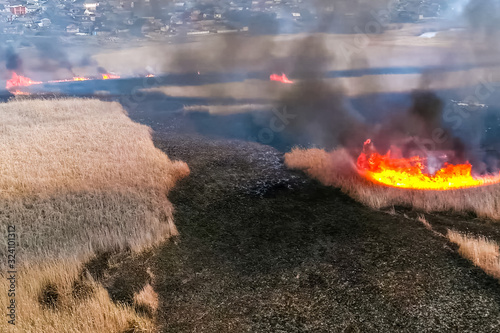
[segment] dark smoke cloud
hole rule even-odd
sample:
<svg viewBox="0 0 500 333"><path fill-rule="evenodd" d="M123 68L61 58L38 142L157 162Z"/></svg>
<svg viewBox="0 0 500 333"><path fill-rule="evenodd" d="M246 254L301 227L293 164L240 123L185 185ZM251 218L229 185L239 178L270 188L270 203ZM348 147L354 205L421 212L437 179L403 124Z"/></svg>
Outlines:
<svg viewBox="0 0 500 333"><path fill-rule="evenodd" d="M285 134L304 144L313 143L327 148L331 148L340 144L347 146L351 144L351 139L360 135L364 127L364 119L349 103L343 92L342 87L335 87L327 83L324 79L328 64L333 60L334 56L326 49L323 35L313 35L302 40L294 49L287 65L293 68L291 72L295 75L304 78L293 85L291 90L280 97L278 104L280 108L285 109L294 117L287 129Z"/></svg>
<svg viewBox="0 0 500 333"><path fill-rule="evenodd" d="M241 71L250 71L262 68L263 64L267 64L272 57L272 51L274 47L273 37L254 39L248 36L233 34L227 34L213 40L211 44L204 49L195 51L187 47L182 49L175 54L171 63L166 64L169 68L173 68L178 72L218 72Z"/></svg>
<svg viewBox="0 0 500 333"><path fill-rule="evenodd" d="M467 19L469 26L473 29L487 34L496 33L500 30L500 3L495 0L470 0L468 4L465 9L464 14Z"/></svg>
<svg viewBox="0 0 500 333"><path fill-rule="evenodd" d="M37 51L37 59L41 62L37 70L49 72L52 71L56 71L59 69L66 69L72 72L72 64L70 61L66 50L57 43L44 41L38 41L34 43Z"/></svg>
<svg viewBox="0 0 500 333"><path fill-rule="evenodd" d="M21 58L14 48L10 46L5 49L4 53L4 57L6 62L6 69L9 70L21 72L22 70L23 63Z"/></svg>

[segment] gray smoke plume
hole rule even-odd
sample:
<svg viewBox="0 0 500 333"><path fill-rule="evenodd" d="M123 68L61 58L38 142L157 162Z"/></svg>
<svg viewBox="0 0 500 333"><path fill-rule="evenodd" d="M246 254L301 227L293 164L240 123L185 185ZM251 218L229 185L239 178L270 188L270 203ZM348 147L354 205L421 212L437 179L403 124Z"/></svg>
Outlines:
<svg viewBox="0 0 500 333"><path fill-rule="evenodd" d="M22 60L19 55L16 51L11 45L4 50L4 56L6 64L6 69L9 70L21 72L22 70L23 64Z"/></svg>

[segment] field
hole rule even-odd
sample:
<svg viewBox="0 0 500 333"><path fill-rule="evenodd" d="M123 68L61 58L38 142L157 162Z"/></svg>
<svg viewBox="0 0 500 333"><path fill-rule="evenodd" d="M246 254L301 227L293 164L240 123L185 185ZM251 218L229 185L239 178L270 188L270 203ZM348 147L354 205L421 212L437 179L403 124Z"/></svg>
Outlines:
<svg viewBox="0 0 500 333"><path fill-rule="evenodd" d="M82 266L97 254L120 250L143 251L177 233L172 217L172 206L165 196L179 179L189 174L189 169L185 163L171 160L153 145L149 127L132 122L118 103L109 103L93 100L62 99L58 100L18 100L0 105L0 113L3 120L0 129L1 162L0 167L0 223L3 231L10 225L15 227L18 243L16 250L18 276L16 332L46 332L121 332L134 325L147 331L155 330L151 319L139 317L130 305L113 303L104 289ZM3 261L1 289L8 290L5 270L7 261ZM7 258L7 240L2 237L1 256ZM5 310L9 300L6 293L1 293L0 302ZM13 327L2 320L0 330L6 332Z"/></svg>
<svg viewBox="0 0 500 333"><path fill-rule="evenodd" d="M435 26L436 22L402 25L370 38L362 47L350 48L364 36L328 34L261 36L236 35L195 37L179 43L141 41L133 47L115 42L89 50L89 66L73 67L74 75L97 75L97 65L123 76L138 76L137 80L103 81L119 95L94 93L107 102L84 98L45 100L39 96L15 99L0 105L0 229L0 256L8 258L7 229L14 225L17 236L16 328L1 320L0 332L60 333L259 332L498 332L500 328L500 185L451 191L420 191L396 189L372 184L358 174L348 150L289 149L306 126L276 131L270 143L258 137L261 130L273 127L275 102L298 103L305 96L304 115L314 116L317 85L307 85L330 71L408 67L416 68L413 74L384 74L337 77L331 73L323 81L337 89L325 89L326 111L337 109L338 95L359 96L368 116L379 112L370 94L408 92L418 88L435 90L466 87L492 79L500 81L500 70L488 46L461 31ZM218 73L228 73L258 71L261 79L199 85L197 76L170 86L140 84L146 73ZM0 304L5 310L9 305L7 259L0 261ZM304 71L304 82L289 84L268 81L269 73ZM44 74L65 78L73 74L66 68ZM445 65L455 66L456 70L433 72L427 68ZM40 63L25 61L28 76ZM439 30L435 38L419 38L423 32ZM318 120L327 124L332 120L325 112ZM70 53L78 59L81 44ZM127 90L132 83L143 91ZM344 123L330 129L334 135ZM315 74L306 81L309 69Z"/></svg>

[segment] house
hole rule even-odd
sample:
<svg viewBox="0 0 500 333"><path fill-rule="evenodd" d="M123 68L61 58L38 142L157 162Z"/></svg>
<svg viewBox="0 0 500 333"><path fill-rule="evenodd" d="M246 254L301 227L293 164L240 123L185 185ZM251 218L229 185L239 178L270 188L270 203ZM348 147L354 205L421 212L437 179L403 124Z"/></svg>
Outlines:
<svg viewBox="0 0 500 333"><path fill-rule="evenodd" d="M26 13L33 13L39 10L40 8L40 6L34 5L27 5L26 8Z"/></svg>
<svg viewBox="0 0 500 333"><path fill-rule="evenodd" d="M14 5L16 6L11 6L10 9L11 13L18 16L27 14L26 13L26 7L21 5Z"/></svg>
<svg viewBox="0 0 500 333"><path fill-rule="evenodd" d="M79 31L79 30L78 26L74 24L71 24L66 27L66 32L69 33L78 33Z"/></svg>
<svg viewBox="0 0 500 333"><path fill-rule="evenodd" d="M49 27L51 24L51 20L47 18L44 18L39 21L41 22L38 22L38 26L41 27Z"/></svg>
<svg viewBox="0 0 500 333"><path fill-rule="evenodd" d="M99 5L99 3L95 2L85 2L84 4L84 8L87 10L95 12L97 8Z"/></svg>

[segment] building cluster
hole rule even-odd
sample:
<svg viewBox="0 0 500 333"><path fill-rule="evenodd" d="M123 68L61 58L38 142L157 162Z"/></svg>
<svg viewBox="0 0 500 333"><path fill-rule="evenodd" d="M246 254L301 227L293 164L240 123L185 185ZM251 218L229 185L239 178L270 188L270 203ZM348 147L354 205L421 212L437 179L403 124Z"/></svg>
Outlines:
<svg viewBox="0 0 500 333"><path fill-rule="evenodd" d="M318 16L328 13L338 12L344 15L352 15L358 8L352 5L352 1L339 1L318 11L306 0L196 0L192 1L170 0L0 0L0 32L7 34L41 35L55 33L86 36L144 36L152 38L163 36L194 35L205 35L217 33L240 32L274 33L299 31L313 25ZM363 0L353 1L359 3Z"/></svg>
<svg viewBox="0 0 500 333"><path fill-rule="evenodd" d="M293 3L299 0L260 0L248 1L244 0L228 1L186 1L142 0L0 0L0 33L9 34L40 35L55 33L86 36L107 35L123 36L128 35L152 37L162 35L197 35L243 31L247 31L252 23L267 25L284 12L278 8L293 8ZM294 20L300 19L300 14L291 10L289 16Z"/></svg>

